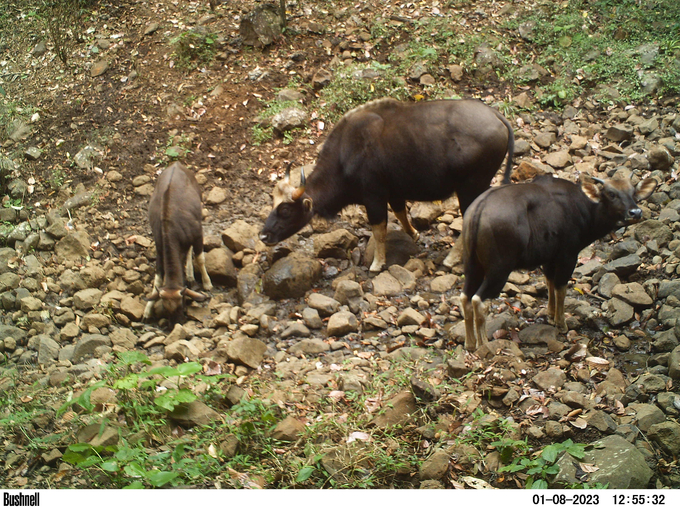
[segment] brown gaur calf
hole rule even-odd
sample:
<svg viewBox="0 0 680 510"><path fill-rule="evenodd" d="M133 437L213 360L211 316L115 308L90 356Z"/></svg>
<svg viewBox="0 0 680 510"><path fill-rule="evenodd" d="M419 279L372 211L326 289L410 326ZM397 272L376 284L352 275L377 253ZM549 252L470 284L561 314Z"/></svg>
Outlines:
<svg viewBox="0 0 680 510"><path fill-rule="evenodd" d="M466 212L462 231L465 267L465 281L461 298L466 330L465 348L471 351L487 342L486 319L487 311L483 301L497 297L514 269L534 269L541 266L547 281L549 298L548 315L561 332L567 331L564 313L564 302L567 284L574 270L579 252L591 243L609 233L619 226L640 221L643 213L636 203L649 197L658 183L650 178L641 181L636 190L628 178L603 180L582 176L580 185L550 176L539 176L531 183L514 184L491 188L477 198Z"/></svg>
<svg viewBox="0 0 680 510"><path fill-rule="evenodd" d="M176 162L164 170L159 177L149 205L149 219L157 251L156 270L153 290L144 312L144 320L148 320L152 313L154 303L160 298L171 323L180 322L184 317L184 297L199 301L207 299L206 295L189 289L186 283L194 280L192 257L192 249L202 278L203 290L210 291L213 287L205 266L205 256L203 251L202 212L201 194L199 186L192 172L183 165Z"/></svg>

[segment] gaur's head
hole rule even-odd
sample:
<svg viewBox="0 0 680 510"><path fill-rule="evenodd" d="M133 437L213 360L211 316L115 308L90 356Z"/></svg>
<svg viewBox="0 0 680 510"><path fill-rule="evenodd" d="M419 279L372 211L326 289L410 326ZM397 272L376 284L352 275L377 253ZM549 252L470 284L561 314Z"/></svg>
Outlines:
<svg viewBox="0 0 680 510"><path fill-rule="evenodd" d="M603 180L582 174L581 181L581 189L589 199L604 206L608 217L616 220L618 225L624 225L639 222L642 218L642 211L636 203L649 197L653 192L658 184L655 179L649 178L642 180L637 187L633 186L629 178L620 178Z"/></svg>
<svg viewBox="0 0 680 510"><path fill-rule="evenodd" d="M159 289L154 289L154 292L149 296L149 300L155 300L160 298L165 314L171 325L184 322L185 316L184 312L187 298L199 302L205 301L208 297L201 293L192 290L188 288L170 288L164 287Z"/></svg>
<svg viewBox="0 0 680 510"><path fill-rule="evenodd" d="M260 236L261 241L268 245L273 245L286 239L300 230L311 221L313 216L312 205L312 199L305 191L306 182L304 171L301 170L300 186L296 188L290 184L290 164L287 169L285 178L276 185L273 192L273 208L266 221Z"/></svg>

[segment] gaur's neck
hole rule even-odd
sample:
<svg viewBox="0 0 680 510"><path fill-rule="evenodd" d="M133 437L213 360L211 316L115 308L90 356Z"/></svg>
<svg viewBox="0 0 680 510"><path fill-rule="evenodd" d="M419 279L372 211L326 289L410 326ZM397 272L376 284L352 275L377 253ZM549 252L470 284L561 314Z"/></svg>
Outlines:
<svg viewBox="0 0 680 510"><path fill-rule="evenodd" d="M307 179L305 191L312 199L312 209L315 214L328 219L332 218L340 212L345 207L353 202L347 198L352 195L350 190L343 189L346 185L336 182L337 176L341 176L341 172L337 172L322 171L321 164L324 163L320 160L317 164L315 170Z"/></svg>

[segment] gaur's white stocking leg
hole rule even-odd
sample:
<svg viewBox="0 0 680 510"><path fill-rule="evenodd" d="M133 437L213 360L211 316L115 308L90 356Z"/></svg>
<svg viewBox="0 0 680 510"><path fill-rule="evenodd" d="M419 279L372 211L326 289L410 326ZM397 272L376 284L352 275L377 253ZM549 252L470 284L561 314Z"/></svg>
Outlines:
<svg viewBox="0 0 680 510"><path fill-rule="evenodd" d="M472 303L474 311L474 317L477 341L477 349L488 342L488 338L486 330L486 318L487 310L479 296L475 295L472 299Z"/></svg>
<svg viewBox="0 0 680 510"><path fill-rule="evenodd" d="M476 350L476 340L474 322L474 309L472 304L468 297L463 293L461 296L461 303L465 324L465 330L466 334L465 341L465 350L472 351Z"/></svg>
<svg viewBox="0 0 680 510"><path fill-rule="evenodd" d="M158 297L159 290L162 284L161 278L159 274L155 274L151 297L149 299L146 305L143 316L143 320L148 320L151 316L152 311L155 303Z"/></svg>
<svg viewBox="0 0 680 510"><path fill-rule="evenodd" d="M187 282L194 282L195 280L194 270L192 260L192 256L193 250L190 248L188 251L186 260L185 271Z"/></svg>
<svg viewBox="0 0 680 510"><path fill-rule="evenodd" d="M380 272L386 263L386 247L387 221L382 221L384 222L372 226L373 235L375 242L374 258L369 270L371 272Z"/></svg>
<svg viewBox="0 0 680 510"><path fill-rule="evenodd" d="M196 263L201 273L202 282L204 290L209 291L213 288L211 281L206 269L205 264L205 253L201 252L196 258Z"/></svg>
<svg viewBox="0 0 680 510"><path fill-rule="evenodd" d="M563 285L565 286L555 288L555 298L556 302L555 311L555 324L558 329L561 333L566 333L568 330L566 323L564 311L564 305L566 294L567 285Z"/></svg>

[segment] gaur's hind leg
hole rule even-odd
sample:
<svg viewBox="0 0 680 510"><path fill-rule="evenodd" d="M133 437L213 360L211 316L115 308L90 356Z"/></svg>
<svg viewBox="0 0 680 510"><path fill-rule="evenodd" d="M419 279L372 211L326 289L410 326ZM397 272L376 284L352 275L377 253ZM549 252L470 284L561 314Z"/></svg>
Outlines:
<svg viewBox="0 0 680 510"><path fill-rule="evenodd" d="M204 291L210 291L213 287L211 280L207 272L205 264L205 252L200 252L196 257L196 263L199 269L201 276Z"/></svg>
<svg viewBox="0 0 680 510"><path fill-rule="evenodd" d="M472 305L474 313L474 319L477 341L477 348L480 348L489 341L486 328L486 320L487 310L481 298L476 294L472 299Z"/></svg>
<svg viewBox="0 0 680 510"><path fill-rule="evenodd" d="M477 342L475 334L474 319L474 310L471 302L466 294L462 293L460 298L465 324L465 331L466 335L465 340L465 347L467 351L475 351Z"/></svg>
<svg viewBox="0 0 680 510"><path fill-rule="evenodd" d="M203 248L203 240L202 235L197 238L193 244L193 251L195 255L196 259L196 264L201 274L201 278L203 289L206 291L210 291L213 287L211 280L207 272L205 264L205 254Z"/></svg>
<svg viewBox="0 0 680 510"><path fill-rule="evenodd" d="M555 287L555 301L556 301L554 317L555 324L558 330L562 333L567 333L568 329L565 318L564 307L567 285Z"/></svg>
<svg viewBox="0 0 680 510"><path fill-rule="evenodd" d="M371 224L375 245L373 261L369 269L370 272L379 272L386 264L386 246L387 224L386 220L378 224Z"/></svg>
<svg viewBox="0 0 680 510"><path fill-rule="evenodd" d="M415 241L418 239L419 235L418 231L414 229L412 225L409 220L406 210L405 200L390 200L390 205L395 215L401 224L405 232Z"/></svg>

